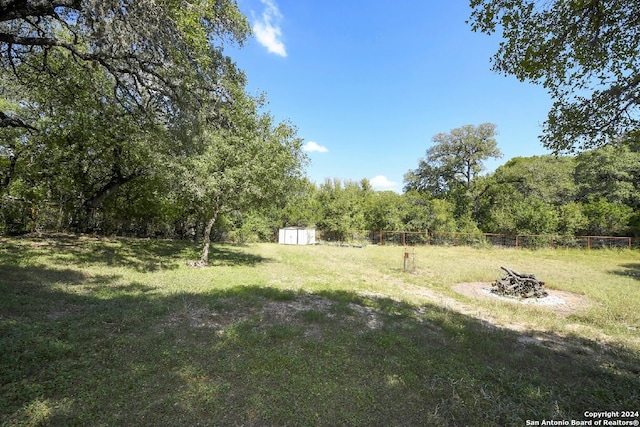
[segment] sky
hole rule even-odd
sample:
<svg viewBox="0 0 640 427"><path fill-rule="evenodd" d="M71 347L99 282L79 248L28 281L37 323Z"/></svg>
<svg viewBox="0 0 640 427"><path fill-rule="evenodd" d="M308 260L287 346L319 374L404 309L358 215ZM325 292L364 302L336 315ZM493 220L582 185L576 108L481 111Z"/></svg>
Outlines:
<svg viewBox="0 0 640 427"><path fill-rule="evenodd" d="M404 174L415 167L431 145L433 136L467 124L476 125L487 122L496 124L499 132L496 138L504 157L484 162L489 173L513 157L549 154L538 139L552 100L542 87L491 71L490 57L496 52L501 39L499 33L491 36L472 32L466 21L471 13L467 0L368 0L364 2L352 0L238 0L238 5L252 25L253 36L242 48L232 47L225 50L247 75L249 94L265 93L268 100L267 110L279 121L286 120L295 125L310 159L306 172L309 179L320 185L326 178L357 181L367 177L375 189L402 192Z"/></svg>

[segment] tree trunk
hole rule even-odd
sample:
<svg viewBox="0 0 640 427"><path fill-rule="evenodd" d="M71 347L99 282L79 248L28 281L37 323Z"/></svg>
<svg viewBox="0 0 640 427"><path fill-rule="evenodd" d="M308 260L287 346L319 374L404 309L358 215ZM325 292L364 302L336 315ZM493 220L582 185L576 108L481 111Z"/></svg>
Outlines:
<svg viewBox="0 0 640 427"><path fill-rule="evenodd" d="M122 186L142 175L142 171L137 171L127 176L123 176L119 173L114 175L109 182L104 185L83 203L84 213L83 221L81 227L83 231L88 232L92 226L92 220L97 209L101 207L105 199L113 194Z"/></svg>
<svg viewBox="0 0 640 427"><path fill-rule="evenodd" d="M10 163L7 172L0 175L0 194L2 194L9 186L13 180L15 174L16 166L18 158L13 152L9 156Z"/></svg>
<svg viewBox="0 0 640 427"><path fill-rule="evenodd" d="M203 242L203 247L201 255L199 262L202 266L206 266L208 263L208 258L210 246L211 238L211 232L215 223L217 216L217 209L212 217L208 222L204 231Z"/></svg>
<svg viewBox="0 0 640 427"><path fill-rule="evenodd" d="M216 199L214 205L214 210L211 217L208 221L205 228L203 238L203 246L200 258L198 261L191 261L186 264L193 267L206 267L208 264L208 259L211 240L211 233L215 224L218 215L220 211L219 199Z"/></svg>

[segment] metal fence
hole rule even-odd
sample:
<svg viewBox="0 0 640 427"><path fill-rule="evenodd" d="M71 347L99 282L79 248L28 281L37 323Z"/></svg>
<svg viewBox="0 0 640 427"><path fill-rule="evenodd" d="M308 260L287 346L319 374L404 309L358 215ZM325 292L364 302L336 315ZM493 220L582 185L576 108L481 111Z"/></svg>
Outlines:
<svg viewBox="0 0 640 427"><path fill-rule="evenodd" d="M364 243L380 245L394 245L409 246L428 245L451 246L487 246L511 248L526 248L530 249L547 248L614 249L623 249L640 248L640 242L635 237L596 236L531 235L520 234L516 235L485 233L444 232L371 231L359 231L352 234L350 241L356 243ZM329 234L319 231L319 240L334 241Z"/></svg>

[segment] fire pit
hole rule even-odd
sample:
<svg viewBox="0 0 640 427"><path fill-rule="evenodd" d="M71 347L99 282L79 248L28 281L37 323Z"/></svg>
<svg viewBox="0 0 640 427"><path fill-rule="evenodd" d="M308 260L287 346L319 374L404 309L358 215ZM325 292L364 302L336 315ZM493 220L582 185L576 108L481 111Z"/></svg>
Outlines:
<svg viewBox="0 0 640 427"><path fill-rule="evenodd" d="M500 267L508 274L504 277L495 281L492 285L491 292L503 296L522 298L543 298L548 296L548 292L544 289L544 282L536 278L534 274L522 274L508 268Z"/></svg>

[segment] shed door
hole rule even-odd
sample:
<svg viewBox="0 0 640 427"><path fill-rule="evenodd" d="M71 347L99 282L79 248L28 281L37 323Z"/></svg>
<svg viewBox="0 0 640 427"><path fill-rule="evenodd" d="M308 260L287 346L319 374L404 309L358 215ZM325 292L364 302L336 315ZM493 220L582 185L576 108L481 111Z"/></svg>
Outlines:
<svg viewBox="0 0 640 427"><path fill-rule="evenodd" d="M297 230L293 229L295 230L285 230L285 243L288 244L293 244L293 245L297 244Z"/></svg>

